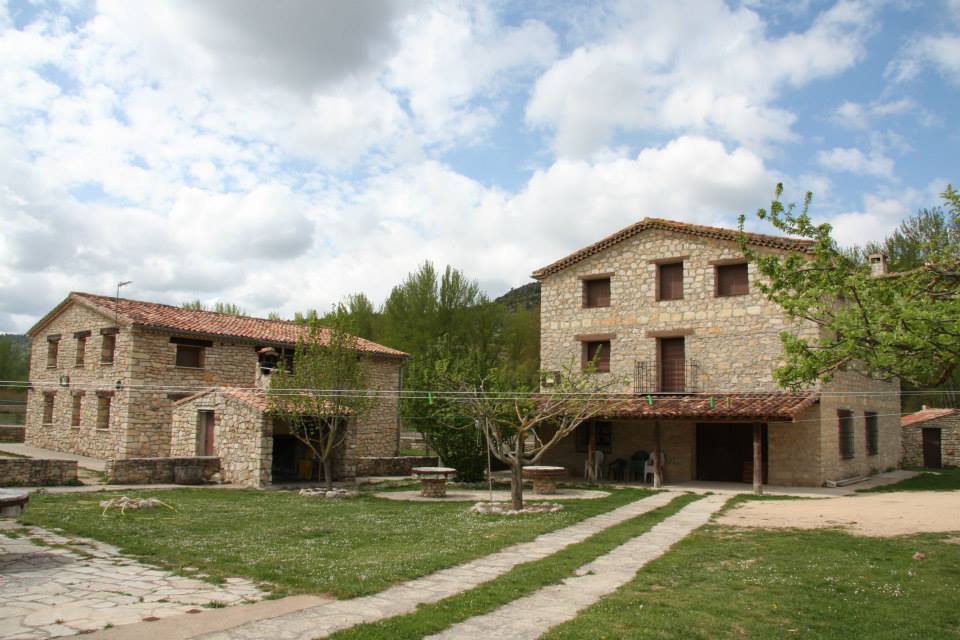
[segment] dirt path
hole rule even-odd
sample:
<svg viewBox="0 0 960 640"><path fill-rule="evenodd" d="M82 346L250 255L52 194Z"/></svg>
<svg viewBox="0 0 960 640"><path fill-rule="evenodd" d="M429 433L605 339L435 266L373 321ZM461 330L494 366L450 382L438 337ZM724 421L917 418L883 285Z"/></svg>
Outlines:
<svg viewBox="0 0 960 640"><path fill-rule="evenodd" d="M793 528L810 529L830 527L843 527L858 535L884 537L922 533L960 532L960 491L942 492L917 492L885 493L813 500L761 501L746 502L717 519L718 524L732 526L758 528Z"/></svg>

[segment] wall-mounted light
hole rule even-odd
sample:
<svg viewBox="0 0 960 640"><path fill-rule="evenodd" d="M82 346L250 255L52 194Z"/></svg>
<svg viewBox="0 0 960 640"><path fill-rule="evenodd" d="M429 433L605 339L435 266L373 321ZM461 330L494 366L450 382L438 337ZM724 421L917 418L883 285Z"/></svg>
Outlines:
<svg viewBox="0 0 960 640"><path fill-rule="evenodd" d="M59 379L59 383L61 387L69 387L70 381L70 379L68 375L61 375Z"/></svg>
<svg viewBox="0 0 960 640"><path fill-rule="evenodd" d="M115 384L115 387L116 391L121 391L123 386L123 381L121 380L117 380Z"/></svg>

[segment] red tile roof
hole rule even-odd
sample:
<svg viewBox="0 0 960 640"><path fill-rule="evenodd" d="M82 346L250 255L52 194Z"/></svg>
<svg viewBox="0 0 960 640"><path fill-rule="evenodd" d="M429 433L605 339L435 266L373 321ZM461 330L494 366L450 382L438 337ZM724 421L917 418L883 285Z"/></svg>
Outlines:
<svg viewBox="0 0 960 640"><path fill-rule="evenodd" d="M201 311L157 303L115 298L73 291L68 298L91 307L109 316L117 315L119 319L134 326L191 334L228 337L258 342L293 345L298 339L307 335L309 330L305 325L289 321L229 315L208 311ZM359 350L366 353L396 357L408 357L406 353L360 338L356 338ZM321 328L321 339L328 339L326 329Z"/></svg>
<svg viewBox="0 0 960 640"><path fill-rule="evenodd" d="M819 402L819 393L795 394L776 392L767 393L698 395L667 395L655 394L648 396L641 395L634 399L628 400L626 406L606 417L621 419L719 419L792 421L799 413Z"/></svg>
<svg viewBox="0 0 960 640"><path fill-rule="evenodd" d="M645 218L640 221L622 229L609 236L533 272L532 278L541 280L593 255L649 229L657 229L715 239L737 242L740 234L739 230L691 224L658 218ZM753 245L775 249L810 253L815 245L813 241L788 237L753 233L745 233L746 241Z"/></svg>
<svg viewBox="0 0 960 640"><path fill-rule="evenodd" d="M960 413L960 409L950 408L929 408L910 414L902 416L901 421L902 427L905 427Z"/></svg>

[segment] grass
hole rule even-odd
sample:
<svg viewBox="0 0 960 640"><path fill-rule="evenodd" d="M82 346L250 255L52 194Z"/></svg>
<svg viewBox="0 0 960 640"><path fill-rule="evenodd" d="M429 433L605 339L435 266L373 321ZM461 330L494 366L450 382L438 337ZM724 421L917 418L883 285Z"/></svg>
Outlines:
<svg viewBox="0 0 960 640"><path fill-rule="evenodd" d="M176 571L193 566L217 580L234 575L269 584L279 593L329 593L342 598L374 593L394 584L475 558L650 495L647 490L615 489L607 498L571 501L563 512L507 518L471 514L468 503L432 503L392 501L368 497L340 501L301 497L296 492L207 489L177 489L163 492L162 499L176 508L101 514L99 501L120 495L117 491L92 494L35 494L21 520L22 524L62 528L66 532L107 542L147 562ZM125 492L129 497L145 497L157 493Z"/></svg>
<svg viewBox="0 0 960 640"><path fill-rule="evenodd" d="M437 632L468 618L487 613L546 586L557 583L573 574L576 569L631 539L644 533L658 523L702 496L688 495L679 496L665 506L604 530L547 558L518 566L502 576L468 591L433 604L421 605L415 613L368 624L362 624L329 636L332 640L389 640L418 639Z"/></svg>
<svg viewBox="0 0 960 640"><path fill-rule="evenodd" d="M960 576L960 544L945 543L945 536L925 535L886 539L857 537L835 530L773 532L708 526L693 533L667 554L646 567L635 580L580 614L577 618L550 631L544 638L555 640L641 637L646 638L810 638L847 640L851 638L904 639L956 638L960 632L960 608L956 607ZM919 549L927 555L922 561L912 559Z"/></svg>
<svg viewBox="0 0 960 640"><path fill-rule="evenodd" d="M921 472L919 475L894 484L865 489L858 491L863 493L878 492L919 491L945 491L960 490L960 468L945 468L936 470L926 469L913 469Z"/></svg>

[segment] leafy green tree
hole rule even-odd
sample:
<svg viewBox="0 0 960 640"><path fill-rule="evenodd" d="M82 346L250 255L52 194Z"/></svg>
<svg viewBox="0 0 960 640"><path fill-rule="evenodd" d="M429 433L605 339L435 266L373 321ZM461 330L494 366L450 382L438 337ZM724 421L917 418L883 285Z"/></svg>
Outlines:
<svg viewBox="0 0 960 640"><path fill-rule="evenodd" d="M211 311L227 315L240 316L247 316L247 311L233 303L216 302L212 308L207 306L200 299L196 299L182 303L182 308L200 311Z"/></svg>
<svg viewBox="0 0 960 640"><path fill-rule="evenodd" d="M814 224L808 213L812 195L808 193L801 208L781 203L782 185L778 185L771 208L758 210L759 218L770 221L782 233L814 240L811 255L761 253L741 239L742 250L765 278L757 285L770 300L780 305L790 317L814 323L820 330L818 338L809 339L782 332L786 363L775 371L779 384L796 389L820 379L829 380L835 372L854 367L876 377L897 378L915 386L935 386L948 378L960 362L960 246L955 242L922 242L923 265L883 277L873 276L870 266L840 250L832 237L830 224ZM943 194L950 227L956 225L960 214L960 197L950 185Z"/></svg>
<svg viewBox="0 0 960 640"><path fill-rule="evenodd" d="M348 422L358 423L363 420L372 406L374 398L358 391L367 389L367 357L358 349L357 339L346 331L348 311L340 305L328 325L321 325L316 319L310 320L308 333L296 343L292 371L281 368L275 370L268 394L269 410L273 417L289 424L291 434L306 446L322 466L326 486L331 488L333 476L333 457L346 438Z"/></svg>

